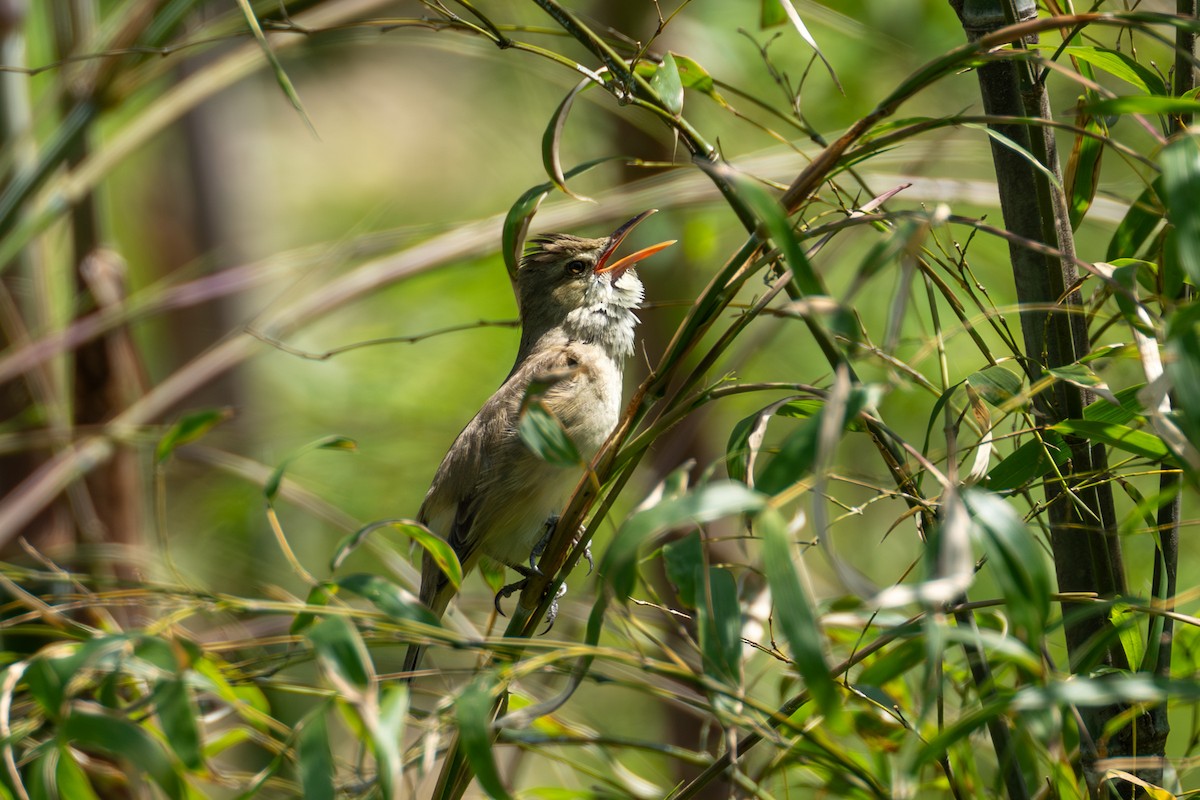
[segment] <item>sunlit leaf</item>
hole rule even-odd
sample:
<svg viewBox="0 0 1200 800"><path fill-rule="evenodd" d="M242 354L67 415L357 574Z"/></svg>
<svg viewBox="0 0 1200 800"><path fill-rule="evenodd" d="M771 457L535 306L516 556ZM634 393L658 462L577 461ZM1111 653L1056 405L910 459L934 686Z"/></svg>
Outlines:
<svg viewBox="0 0 1200 800"><path fill-rule="evenodd" d="M208 409L189 413L173 424L158 442L155 452L156 461L160 463L165 462L178 447L197 440L217 425L232 418L234 414L233 408L222 408L220 409Z"/></svg>
<svg viewBox="0 0 1200 800"><path fill-rule="evenodd" d="M1070 450L1060 435L1052 431L1045 431L1041 437L1028 440L992 468L987 475L985 486L991 491L1002 492L1020 488L1050 472L1051 463L1062 466L1071 458Z"/></svg>
<svg viewBox="0 0 1200 800"><path fill-rule="evenodd" d="M427 625L440 626L438 618L425 606L395 583L383 576L363 573L343 577L336 581L337 586L367 600L393 620L408 620Z"/></svg>
<svg viewBox="0 0 1200 800"><path fill-rule="evenodd" d="M335 572L345 561L347 557L365 541L369 534L381 528L389 527L413 540L429 554L454 587L460 587L463 579L463 570L457 555L447 541L416 520L408 519L388 519L371 523L348 535L339 542L331 560L330 569Z"/></svg>
<svg viewBox="0 0 1200 800"><path fill-rule="evenodd" d="M663 107L673 115L678 116L682 113L684 99L684 90L678 66L672 53L668 52L664 56L661 64L655 72L650 82L651 87L663 103Z"/></svg>
<svg viewBox="0 0 1200 800"><path fill-rule="evenodd" d="M1101 47L1073 46L1062 48L1055 46L1047 46L1051 49L1057 48L1061 53L1089 64L1140 89L1149 95L1167 95L1167 90L1163 80L1157 72L1142 64L1126 53Z"/></svg>
<svg viewBox="0 0 1200 800"><path fill-rule="evenodd" d="M1192 114L1200 112L1200 101L1188 97L1135 95L1104 98L1084 104L1081 109L1096 116L1127 114L1164 114Z"/></svg>
<svg viewBox="0 0 1200 800"><path fill-rule="evenodd" d="M333 435L324 437L303 446L284 459L272 472L265 484L263 490L268 502L273 502L278 493L287 468L296 460L305 454L317 450L331 450L353 452L357 451L357 444L354 440L344 436Z"/></svg>
<svg viewBox="0 0 1200 800"><path fill-rule="evenodd" d="M682 497L666 499L654 506L636 513L623 524L607 550L598 568L598 572L614 589L618 597L623 601L631 595L636 579L637 554L642 544L648 544L664 532L687 525L703 524L727 516L756 510L762 506L766 498L742 484L730 481L718 481L700 486Z"/></svg>
<svg viewBox="0 0 1200 800"><path fill-rule="evenodd" d="M1151 434L1124 426L1084 419L1063 420L1052 429L1064 434L1075 435L1095 443L1106 444L1137 456L1141 456L1154 461L1168 461L1175 463L1174 456L1160 438Z"/></svg>
<svg viewBox="0 0 1200 800"><path fill-rule="evenodd" d="M1002 365L994 365L970 374L966 380L982 398L995 407L1003 406L1021 393L1024 383L1024 376L1016 373Z"/></svg>

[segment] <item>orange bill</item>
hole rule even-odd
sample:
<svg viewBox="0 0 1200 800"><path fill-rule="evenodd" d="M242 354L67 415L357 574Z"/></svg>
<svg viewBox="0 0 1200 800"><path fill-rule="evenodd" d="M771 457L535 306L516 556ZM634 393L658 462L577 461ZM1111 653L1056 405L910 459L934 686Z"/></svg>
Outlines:
<svg viewBox="0 0 1200 800"><path fill-rule="evenodd" d="M675 243L676 239L656 244L638 251L610 264L608 262L623 241L629 234L635 226L658 210L650 209L638 215L621 226L610 236L609 243L596 262L595 270L597 274L610 273L613 281L640 261Z"/></svg>

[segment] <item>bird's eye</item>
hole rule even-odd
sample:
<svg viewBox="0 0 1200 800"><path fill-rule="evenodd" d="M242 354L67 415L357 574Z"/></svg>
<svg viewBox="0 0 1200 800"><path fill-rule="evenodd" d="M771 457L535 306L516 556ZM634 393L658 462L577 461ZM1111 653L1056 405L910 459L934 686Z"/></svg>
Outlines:
<svg viewBox="0 0 1200 800"><path fill-rule="evenodd" d="M567 271L572 275L578 275L583 274L586 270L588 265L582 260L577 259L569 262L566 267Z"/></svg>

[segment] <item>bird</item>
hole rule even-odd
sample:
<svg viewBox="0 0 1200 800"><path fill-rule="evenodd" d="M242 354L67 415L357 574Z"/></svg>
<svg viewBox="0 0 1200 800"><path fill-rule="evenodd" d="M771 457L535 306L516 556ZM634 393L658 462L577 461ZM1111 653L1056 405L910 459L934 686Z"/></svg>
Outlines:
<svg viewBox="0 0 1200 800"><path fill-rule="evenodd" d="M483 556L507 566L528 578L535 570L534 561L554 530L558 515L582 475L584 466L563 467L541 459L522 440L517 429L529 389L545 389L540 401L558 420L587 464L618 424L622 399L624 361L634 352L636 310L644 300L644 289L633 266L676 242L661 242L614 261L615 252L632 230L657 209L651 209L632 218L607 237L586 238L564 233L547 233L532 238L519 264L515 281L522 332L514 365L505 380L458 435L437 469L416 519L450 544L467 575ZM428 552L423 556L419 600L440 619L456 590ZM419 664L424 647L412 643L405 658L404 672L411 678ZM523 584L518 581L496 595L497 609L501 598Z"/></svg>

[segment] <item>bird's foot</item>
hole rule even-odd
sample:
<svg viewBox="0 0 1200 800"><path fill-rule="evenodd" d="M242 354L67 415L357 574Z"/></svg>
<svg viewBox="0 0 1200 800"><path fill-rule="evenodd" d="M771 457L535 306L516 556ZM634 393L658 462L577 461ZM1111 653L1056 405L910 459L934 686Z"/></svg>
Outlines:
<svg viewBox="0 0 1200 800"><path fill-rule="evenodd" d="M523 568L514 568L517 572L523 575L522 579L501 588L494 597L494 607L498 614L506 617L501 607L501 600L523 590L528 583L529 579L540 572L534 568L528 571ZM567 593L566 584L561 584L547 612L546 619L547 626L541 635L548 633L552 627L559 611L559 599Z"/></svg>
<svg viewBox="0 0 1200 800"><path fill-rule="evenodd" d="M542 554L547 546L559 519L559 514L549 516L544 524L544 534L534 547L530 554L529 565L531 569L536 569L536 561ZM585 547L584 556L589 565L588 576L594 571L594 562L589 541ZM572 546L576 545L585 532L585 527L581 524L572 542Z"/></svg>

